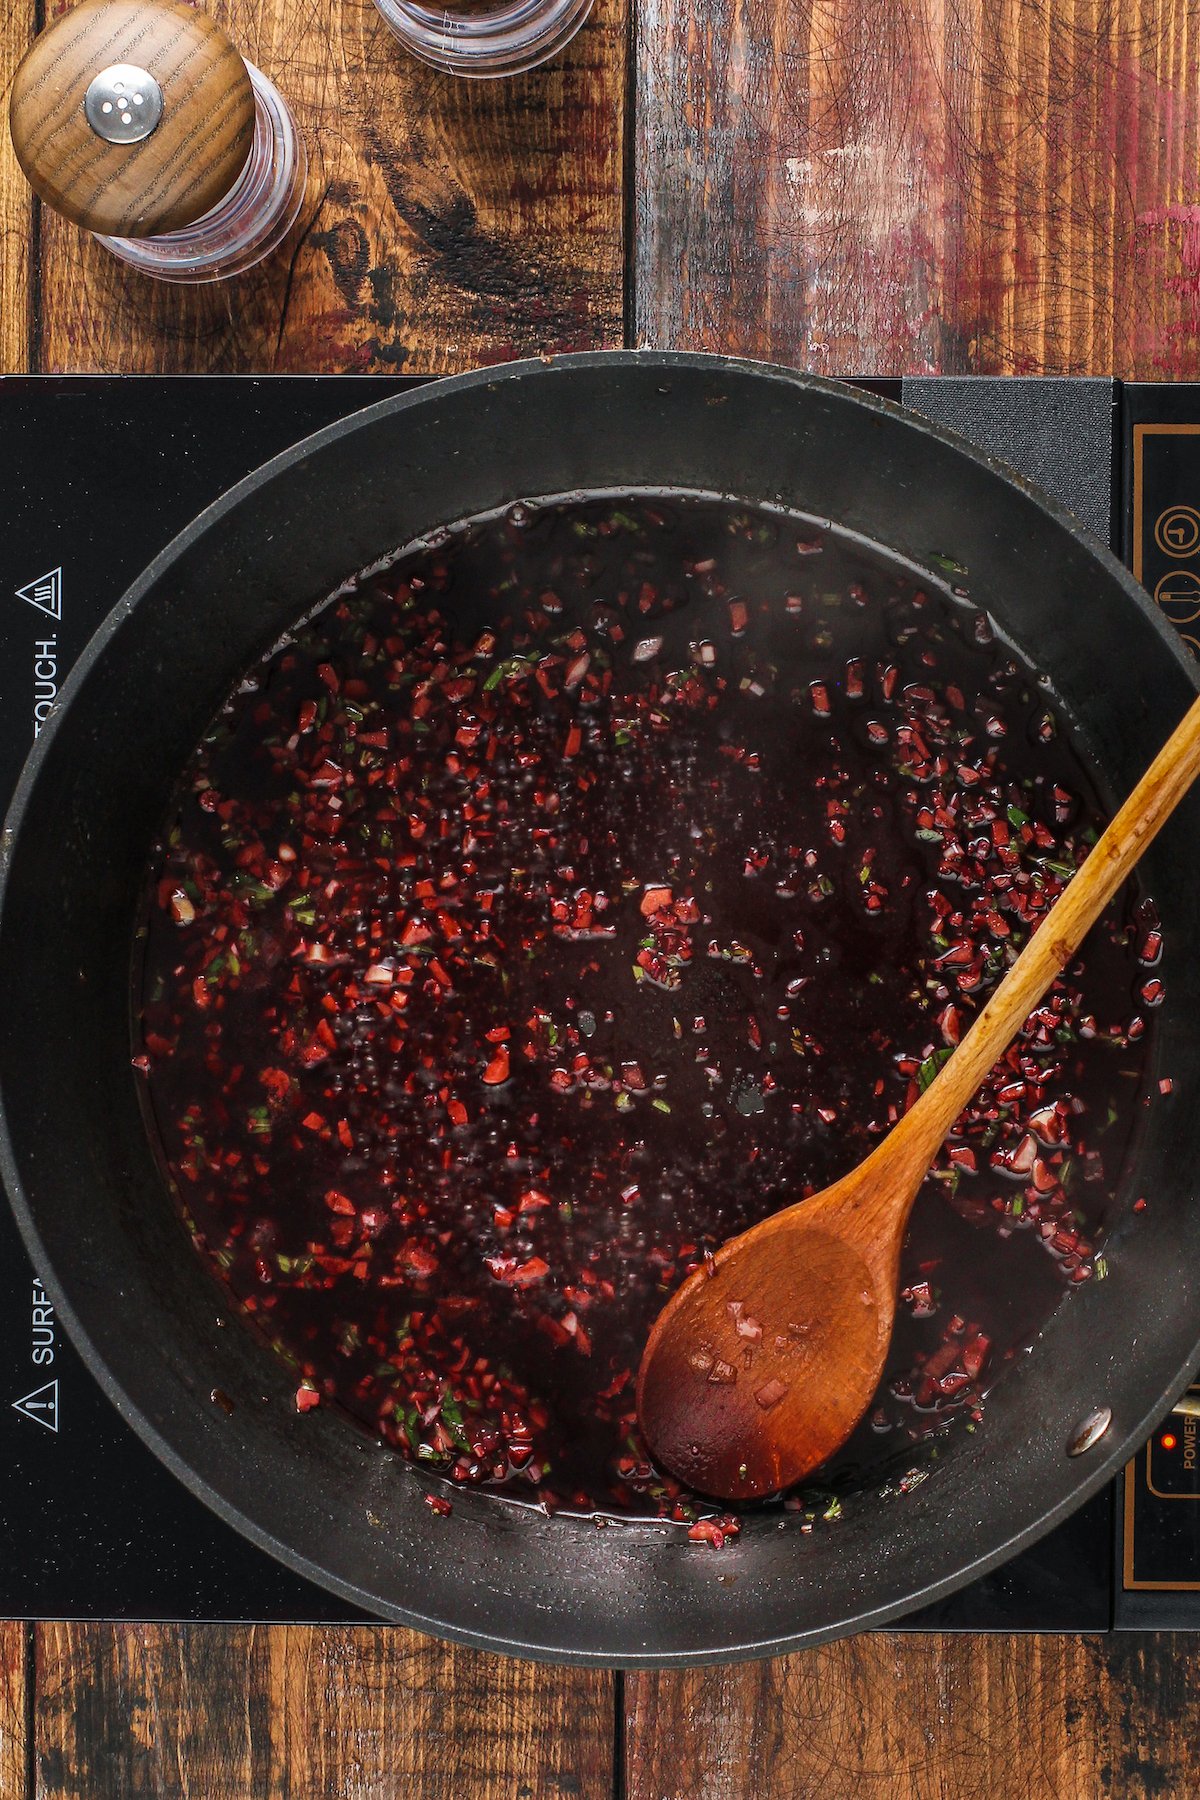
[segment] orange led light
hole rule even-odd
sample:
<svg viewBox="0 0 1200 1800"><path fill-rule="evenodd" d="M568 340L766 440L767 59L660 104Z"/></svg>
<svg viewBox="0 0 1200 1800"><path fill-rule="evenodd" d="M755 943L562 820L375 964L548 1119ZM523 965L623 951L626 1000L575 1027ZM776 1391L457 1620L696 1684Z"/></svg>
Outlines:
<svg viewBox="0 0 1200 1800"><path fill-rule="evenodd" d="M1176 1435L1170 1432L1163 1434L1160 1441L1163 1449L1170 1451L1176 1447L1178 1441Z"/></svg>

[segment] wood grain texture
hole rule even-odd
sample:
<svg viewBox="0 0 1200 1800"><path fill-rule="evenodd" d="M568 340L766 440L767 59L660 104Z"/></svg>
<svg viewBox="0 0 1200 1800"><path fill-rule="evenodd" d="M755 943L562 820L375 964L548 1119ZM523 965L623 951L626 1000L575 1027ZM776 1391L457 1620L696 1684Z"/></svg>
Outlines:
<svg viewBox="0 0 1200 1800"><path fill-rule="evenodd" d="M402 1800L611 1800L614 1680L606 1672L570 1671L486 1656L393 1628L39 1625L36 1734L37 1800Z"/></svg>
<svg viewBox="0 0 1200 1800"><path fill-rule="evenodd" d="M1195 0L849 0L638 0L637 29L636 331L640 342L759 355L834 374L991 373L1196 377L1200 372L1200 7Z"/></svg>
<svg viewBox="0 0 1200 1800"><path fill-rule="evenodd" d="M26 1800L26 1729L25 1652L28 1627L20 1623L0 1621L0 1800Z"/></svg>
<svg viewBox="0 0 1200 1800"><path fill-rule="evenodd" d="M9 133L3 126L3 115L16 65L34 35L35 0L11 0L0 19L0 77L5 106L0 107L0 372L20 372L30 367L35 351L33 340L34 296L36 285L33 255L35 200L19 166Z"/></svg>
<svg viewBox="0 0 1200 1800"><path fill-rule="evenodd" d="M180 229L202 217L230 192L249 156L255 123L254 93L243 61L211 16L178 0L83 0L37 36L13 77L9 128L22 167L42 200L89 230L124 236L147 236ZM165 105L158 127L138 143L111 144L96 134L84 113L85 97L94 78L118 63L146 71L161 87Z"/></svg>
<svg viewBox="0 0 1200 1800"><path fill-rule="evenodd" d="M1188 1636L915 1636L869 1634L773 1662L691 1671L634 1674L626 1679L626 1800L932 1800L1193 1800L1198 1790L1196 1743L1200 1725L1200 1695Z"/></svg>
<svg viewBox="0 0 1200 1800"><path fill-rule="evenodd" d="M485 83L440 76L402 52L368 0L214 0L211 9L238 46L284 92L306 138L311 164L307 202L291 241L274 259L235 281L203 289L173 289L125 269L77 229L47 213L42 226L43 303L40 366L45 371L214 372L443 372L523 354L621 343L623 323L623 149L626 47L625 0L599 0L592 18L557 61L524 77Z"/></svg>

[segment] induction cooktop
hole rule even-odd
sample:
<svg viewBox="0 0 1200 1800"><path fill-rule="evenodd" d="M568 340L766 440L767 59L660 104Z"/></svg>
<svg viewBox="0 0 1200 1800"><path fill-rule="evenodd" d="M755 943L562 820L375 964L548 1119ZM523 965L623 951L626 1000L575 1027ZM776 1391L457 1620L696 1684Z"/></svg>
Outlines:
<svg viewBox="0 0 1200 1800"><path fill-rule="evenodd" d="M21 765L78 653L130 582L176 532L232 483L301 436L415 383L414 377L74 377L0 378L0 804L7 805ZM5 1206L0 1208L0 1617L297 1621L361 1619L363 1614L300 1578L234 1533L162 1467L107 1401L66 1338ZM1192 648L1200 654L1200 385L1060 380L924 379L862 383L959 430L1059 495L1093 531L1113 544ZM903 1621L913 1629L1086 1630L1200 1627L1200 1419L1173 1414L1113 1484L1042 1541L975 1585ZM152 493L154 505L139 512L129 499Z"/></svg>

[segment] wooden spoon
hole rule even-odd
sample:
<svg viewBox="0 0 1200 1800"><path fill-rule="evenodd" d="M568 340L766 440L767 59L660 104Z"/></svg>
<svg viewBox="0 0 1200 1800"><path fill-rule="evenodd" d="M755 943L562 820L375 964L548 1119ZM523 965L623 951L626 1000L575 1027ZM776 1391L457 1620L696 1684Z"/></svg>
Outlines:
<svg viewBox="0 0 1200 1800"><path fill-rule="evenodd" d="M813 1197L788 1207L727 1243L677 1291L654 1322L640 1365L637 1402L641 1427L656 1460L699 1492L731 1500L772 1494L804 1477L841 1446L867 1408L880 1380L893 1327L900 1252L908 1215L931 1162L949 1129L1055 978L1070 963L1088 931L1200 771L1200 704L1197 700L1025 947L950 1058L904 1118L854 1171Z"/></svg>

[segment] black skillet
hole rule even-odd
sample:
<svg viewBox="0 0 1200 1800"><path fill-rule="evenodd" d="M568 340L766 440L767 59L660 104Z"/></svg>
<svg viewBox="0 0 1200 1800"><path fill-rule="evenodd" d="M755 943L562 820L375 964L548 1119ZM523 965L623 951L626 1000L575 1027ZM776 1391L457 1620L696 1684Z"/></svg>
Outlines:
<svg viewBox="0 0 1200 1800"><path fill-rule="evenodd" d="M227 1310L180 1228L146 1140L130 1065L130 947L142 870L177 774L231 681L293 618L352 572L432 527L519 497L597 487L675 486L785 503L836 521L919 564L948 550L968 569L971 594L1049 677L1078 723L1109 797L1126 792L1196 692L1196 670L1131 577L1063 511L944 432L885 403L776 368L682 355L613 352L488 370L381 403L316 435L242 482L174 541L131 589L82 656L24 773L5 829L0 864L0 1165L30 1252L82 1354L122 1414L185 1483L261 1547L370 1612L497 1650L585 1662L670 1663L768 1654L889 1619L972 1580L1051 1527L1103 1483L1141 1441L1200 1361L1200 1209L1193 1172L1200 1157L1200 1112L1191 1101L1200 1053L1191 1022L1200 1010L1200 794L1189 797L1146 859L1145 878L1163 913L1168 983L1156 1050L1180 1103L1152 1111L1124 1185L1125 1215L1109 1251L1110 1277L1070 1296L1035 1349L996 1388L981 1432L954 1435L922 1485L901 1498L851 1497L836 1528L804 1537L790 1516L758 1516L717 1555L663 1525L596 1526L463 1492L446 1519L423 1505L424 1477L326 1413L297 1417L289 1376ZM1083 1455L1067 1453L1084 1419L1107 1407L1112 1424ZM213 1388L236 1400L232 1415L209 1399ZM1141 1192L1151 1204L1135 1221L1128 1205Z"/></svg>

